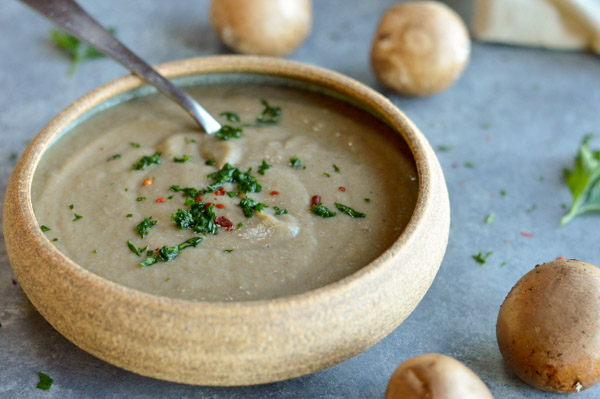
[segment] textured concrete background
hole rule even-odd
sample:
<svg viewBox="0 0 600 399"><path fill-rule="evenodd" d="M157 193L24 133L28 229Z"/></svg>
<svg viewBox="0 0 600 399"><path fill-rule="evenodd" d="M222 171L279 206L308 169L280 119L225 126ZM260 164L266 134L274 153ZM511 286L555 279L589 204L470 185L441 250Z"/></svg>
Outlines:
<svg viewBox="0 0 600 399"><path fill-rule="evenodd" d="M488 384L496 398L545 398L564 397L534 390L517 380L503 363L494 338L497 309L514 283L536 264L564 256L600 265L600 215L582 216L563 228L557 223L571 199L562 177L563 168L570 167L581 138L588 132L600 133L600 59L590 54L557 52L474 43L471 61L464 75L450 90L426 99L403 99L383 90L375 81L368 63L371 40L380 15L393 1L316 0L313 32L305 44L290 58L340 71L388 95L423 131L434 147L451 146L452 150L438 153L446 177L452 204L452 227L447 254L434 284L414 313L387 338L363 353L339 365L302 378L257 387L219 388L186 386L141 377L105 363L78 349L55 331L33 308L18 285L12 283L13 274L1 239L0 250L0 398L144 398L165 397L210 398L382 398L390 375L401 361L421 353L438 352L453 356L467 364ZM68 60L49 41L50 24L16 1L2 1L0 18L0 201L15 162L10 155L22 152L28 141L60 110L95 86L127 73L123 68L106 58L82 64L74 76L67 76ZM118 37L152 64L194 56L226 53L205 18L209 1L86 1L82 4L105 25L118 27ZM36 389L40 370L56 380L49 392ZM484 267L471 258L479 251L494 251ZM600 398L600 385L576 396L582 398ZM469 1L452 2L467 19ZM491 211L497 214L495 222L487 225L484 220ZM521 232L532 233L533 237L521 236Z"/></svg>

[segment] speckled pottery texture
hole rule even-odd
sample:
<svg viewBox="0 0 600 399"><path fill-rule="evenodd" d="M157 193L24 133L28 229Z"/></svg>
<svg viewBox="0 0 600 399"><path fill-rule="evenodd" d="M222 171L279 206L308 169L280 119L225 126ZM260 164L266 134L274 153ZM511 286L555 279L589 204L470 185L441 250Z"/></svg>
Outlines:
<svg viewBox="0 0 600 399"><path fill-rule="evenodd" d="M33 304L52 326L80 348L112 364L145 376L184 383L203 385L245 385L271 382L304 375L338 363L369 348L396 328L415 308L430 286L441 263L447 244L450 217L448 195L441 168L430 145L412 122L389 101L371 89L347 77L321 68L284 60L249 56L221 56L183 60L162 65L158 69L168 77L243 74L265 75L317 85L367 110L393 127L408 143L417 164L419 184L418 200L410 222L398 240L377 259L357 272L335 283L302 294L274 299L244 302L212 302L190 301L156 296L124 287L93 274L61 254L40 230L33 211L30 192L34 171L45 150L71 124L88 111L121 94L143 85L137 77L127 76L102 86L79 99L59 114L36 136L19 161L10 180L4 205L4 232L9 259L21 286Z"/></svg>

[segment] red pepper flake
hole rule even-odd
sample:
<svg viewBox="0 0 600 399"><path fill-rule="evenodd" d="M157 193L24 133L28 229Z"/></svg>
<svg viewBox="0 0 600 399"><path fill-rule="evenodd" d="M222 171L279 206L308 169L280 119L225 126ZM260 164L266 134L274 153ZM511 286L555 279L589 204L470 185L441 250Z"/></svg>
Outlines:
<svg viewBox="0 0 600 399"><path fill-rule="evenodd" d="M215 218L215 223L218 225L227 229L227 231L232 231L233 229L233 224L230 220L223 216L220 216Z"/></svg>
<svg viewBox="0 0 600 399"><path fill-rule="evenodd" d="M215 205L216 208L221 209L225 208L225 205L220 203L219 203Z"/></svg>
<svg viewBox="0 0 600 399"><path fill-rule="evenodd" d="M277 191L271 191L270 194L272 196L278 196L280 193Z"/></svg>
<svg viewBox="0 0 600 399"><path fill-rule="evenodd" d="M153 178L147 178L143 181L142 185L145 186L147 186L153 184L154 180Z"/></svg>
<svg viewBox="0 0 600 399"><path fill-rule="evenodd" d="M194 200L196 203L202 201L202 196L203 195L199 194L194 198Z"/></svg>
<svg viewBox="0 0 600 399"><path fill-rule="evenodd" d="M505 240L504 241L505 244L509 244L511 242L507 239Z"/></svg>
<svg viewBox="0 0 600 399"><path fill-rule="evenodd" d="M154 202L159 203L163 203L167 200L163 197L161 197L155 200L157 201Z"/></svg>
<svg viewBox="0 0 600 399"><path fill-rule="evenodd" d="M451 165L452 168L455 169L459 167L459 166L458 162L453 162Z"/></svg>
<svg viewBox="0 0 600 399"><path fill-rule="evenodd" d="M560 256L555 259L557 260L563 260L567 259L563 256Z"/></svg>
<svg viewBox="0 0 600 399"><path fill-rule="evenodd" d="M220 196L222 196L226 194L226 192L223 187L219 187L218 190L215 191L215 195Z"/></svg>
<svg viewBox="0 0 600 399"><path fill-rule="evenodd" d="M311 202L311 206L315 206L320 204L321 202L321 197L318 195L316 195L312 197Z"/></svg>
<svg viewBox="0 0 600 399"><path fill-rule="evenodd" d="M524 232L521 232L521 235L525 237L530 237L528 238L534 237L534 235L530 233L526 232L522 231Z"/></svg>
<svg viewBox="0 0 600 399"><path fill-rule="evenodd" d="M338 189L340 190L338 191L345 192L346 190L346 188L342 186L341 185Z"/></svg>
<svg viewBox="0 0 600 399"><path fill-rule="evenodd" d="M208 202L206 203L205 204L205 209L207 209L212 205L214 204L209 202Z"/></svg>

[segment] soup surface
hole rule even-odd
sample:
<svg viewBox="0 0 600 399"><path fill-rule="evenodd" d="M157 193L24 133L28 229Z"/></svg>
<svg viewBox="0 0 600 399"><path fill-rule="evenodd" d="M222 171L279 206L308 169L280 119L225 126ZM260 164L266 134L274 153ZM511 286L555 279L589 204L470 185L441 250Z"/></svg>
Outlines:
<svg viewBox="0 0 600 399"><path fill-rule="evenodd" d="M414 209L418 190L417 173L413 158L401 137L369 114L340 101L318 94L295 89L263 85L240 84L199 86L186 89L227 127L215 135L206 135L175 105L158 94L133 99L98 113L72 129L47 151L36 171L32 191L34 210L43 232L65 255L94 273L125 286L158 295L195 300L221 301L265 299L304 292L344 278L380 256L402 233Z"/></svg>

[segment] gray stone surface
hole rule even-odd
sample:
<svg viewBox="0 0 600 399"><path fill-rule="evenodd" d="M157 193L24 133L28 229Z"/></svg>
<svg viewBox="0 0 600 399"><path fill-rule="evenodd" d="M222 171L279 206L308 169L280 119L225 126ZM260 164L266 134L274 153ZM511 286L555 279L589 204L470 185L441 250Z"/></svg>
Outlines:
<svg viewBox="0 0 600 399"><path fill-rule="evenodd" d="M327 67L348 75L388 95L422 130L434 147L452 145L452 151L438 152L450 192L453 220L447 254L432 288L411 316L389 336L369 350L337 366L301 378L262 386L233 388L194 387L145 378L107 364L83 352L57 333L34 309L13 277L2 239L0 249L0 398L145 398L164 397L203 398L382 398L390 375L401 361L421 353L438 352L453 356L467 364L488 384L496 398L552 398L561 396L534 390L517 380L505 366L495 343L495 322L499 306L514 283L534 265L563 255L600 265L599 238L600 215L582 216L563 228L558 226L563 204L571 201L562 177L563 168L570 167L581 137L588 132L600 133L600 59L592 54L558 52L475 43L467 72L452 88L432 98L404 99L383 90L371 74L368 59L371 41L379 16L393 1L316 0L312 35L291 59ZM126 73L124 69L106 58L83 64L73 76L67 76L68 61L48 40L51 25L16 1L3 1L0 17L0 201L15 163L10 154L22 152L27 142L61 109L94 87ZM86 1L81 3L104 24L116 26L121 39L151 63L226 52L206 21L207 1ZM38 370L48 374L56 381L49 392L36 389ZM494 251L485 266L478 265L471 257L479 251ZM600 386L575 396L581 398L600 398ZM469 1L460 1L461 12L468 17ZM491 211L498 216L493 224L483 222ZM521 236L521 232L532 233L533 237Z"/></svg>

